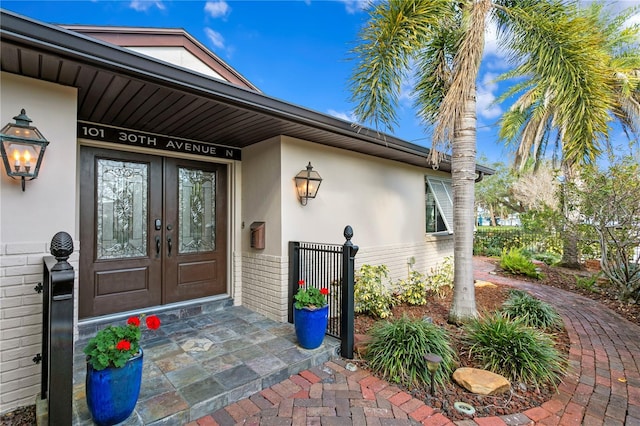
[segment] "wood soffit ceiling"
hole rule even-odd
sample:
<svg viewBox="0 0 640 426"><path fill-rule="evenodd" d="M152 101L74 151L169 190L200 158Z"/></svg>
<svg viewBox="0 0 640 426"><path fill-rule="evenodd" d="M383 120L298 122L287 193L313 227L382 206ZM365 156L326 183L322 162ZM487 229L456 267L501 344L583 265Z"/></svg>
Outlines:
<svg viewBox="0 0 640 426"><path fill-rule="evenodd" d="M42 23L0 9L0 62L2 71L78 88L78 120L152 133L240 148L280 135L285 135L326 145L429 168L426 159L429 149L365 128L353 127L351 123L266 96L246 82L245 88L217 80L137 53L104 41L57 26ZM448 158L440 164L440 170L451 171ZM491 175L492 170L478 165L477 170Z"/></svg>

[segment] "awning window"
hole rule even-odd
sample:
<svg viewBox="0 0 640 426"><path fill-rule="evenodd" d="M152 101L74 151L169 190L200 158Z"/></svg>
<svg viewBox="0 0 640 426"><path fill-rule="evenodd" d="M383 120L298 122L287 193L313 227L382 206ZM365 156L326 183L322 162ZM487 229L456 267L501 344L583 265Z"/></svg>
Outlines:
<svg viewBox="0 0 640 426"><path fill-rule="evenodd" d="M426 233L446 232L450 234L453 233L453 195L451 181L430 177L425 177L426 205Z"/></svg>

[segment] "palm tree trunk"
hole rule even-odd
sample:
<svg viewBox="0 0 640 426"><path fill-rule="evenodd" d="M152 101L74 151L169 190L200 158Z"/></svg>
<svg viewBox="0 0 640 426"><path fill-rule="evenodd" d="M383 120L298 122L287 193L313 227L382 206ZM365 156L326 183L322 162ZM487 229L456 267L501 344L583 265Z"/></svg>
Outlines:
<svg viewBox="0 0 640 426"><path fill-rule="evenodd" d="M567 188L573 187L574 171L569 164L563 163L562 167L565 178L561 190L561 199L564 223L562 239L563 241L563 252L561 265L568 268L579 269L581 265L579 261L578 238L579 240L578 230L579 212L570 206L576 205L575 195L573 191Z"/></svg>
<svg viewBox="0 0 640 426"><path fill-rule="evenodd" d="M453 302L449 315L449 322L459 324L477 316L473 271L473 251L474 197L476 147L476 112L475 85L470 95L465 100L461 118L455 127L452 156L452 174L454 221L454 291Z"/></svg>
<svg viewBox="0 0 640 426"><path fill-rule="evenodd" d="M582 266L579 261L578 238L579 238L576 224L572 223L571 218L565 218L566 223L563 234L563 253L561 263L561 265L568 268L578 269Z"/></svg>

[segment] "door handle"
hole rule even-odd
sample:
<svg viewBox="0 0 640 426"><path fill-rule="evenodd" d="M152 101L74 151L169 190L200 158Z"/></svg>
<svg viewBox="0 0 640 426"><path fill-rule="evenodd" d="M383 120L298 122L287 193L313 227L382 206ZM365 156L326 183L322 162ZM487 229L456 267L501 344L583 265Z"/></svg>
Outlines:
<svg viewBox="0 0 640 426"><path fill-rule="evenodd" d="M161 240L160 236L156 236L155 238L156 248L156 257L159 257L160 253L160 248Z"/></svg>
<svg viewBox="0 0 640 426"><path fill-rule="evenodd" d="M172 246L172 241L171 236L167 236L168 252L168 256L171 256Z"/></svg>

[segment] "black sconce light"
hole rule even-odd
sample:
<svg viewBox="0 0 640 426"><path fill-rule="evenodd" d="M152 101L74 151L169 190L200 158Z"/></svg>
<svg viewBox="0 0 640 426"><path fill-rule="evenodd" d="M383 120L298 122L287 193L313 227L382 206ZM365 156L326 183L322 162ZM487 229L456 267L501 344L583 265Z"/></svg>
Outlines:
<svg viewBox="0 0 640 426"><path fill-rule="evenodd" d="M7 175L14 179L17 177L21 178L22 191L25 191L25 179L32 180L37 178L46 147L49 143L35 126L30 126L31 120L26 116L25 109L22 109L20 115L13 117L16 122L7 124L0 132L0 151Z"/></svg>
<svg viewBox="0 0 640 426"><path fill-rule="evenodd" d="M301 170L295 177L295 182L298 195L300 201L303 206L307 204L307 200L311 198L315 198L322 180L318 172L314 171L310 161L305 170Z"/></svg>

